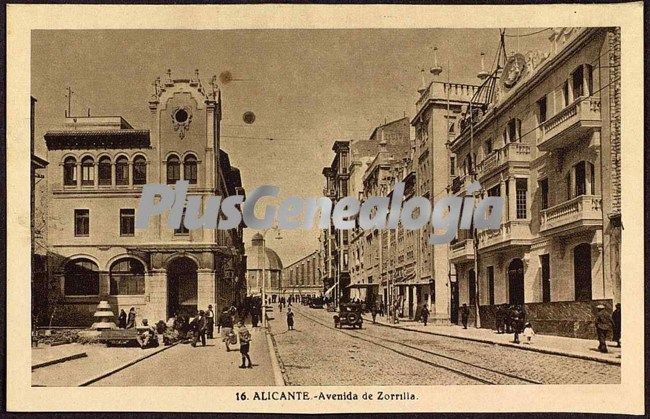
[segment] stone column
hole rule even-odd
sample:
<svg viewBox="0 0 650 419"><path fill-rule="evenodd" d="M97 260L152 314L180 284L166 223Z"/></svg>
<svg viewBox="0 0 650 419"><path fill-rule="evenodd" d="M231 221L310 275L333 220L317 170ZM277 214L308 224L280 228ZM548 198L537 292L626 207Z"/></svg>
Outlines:
<svg viewBox="0 0 650 419"><path fill-rule="evenodd" d="M408 313L410 306L410 286L406 285L404 288L405 294L403 308L403 315L407 317L408 317Z"/></svg>
<svg viewBox="0 0 650 419"><path fill-rule="evenodd" d="M198 310L207 310L208 305L213 305L213 309L216 310L215 293L215 272L210 269L199 269L197 272L197 306Z"/></svg>
<svg viewBox="0 0 650 419"><path fill-rule="evenodd" d="M500 183L500 196L505 199L507 198L506 193L506 179L502 178L501 178ZM508 217L508 209L507 207L502 211L501 224L502 224L506 222Z"/></svg>
<svg viewBox="0 0 650 419"><path fill-rule="evenodd" d="M99 294L102 299L109 295L110 295L110 276L109 272L104 271L100 271L99 276ZM115 309L115 307L112 308Z"/></svg>
<svg viewBox="0 0 650 419"><path fill-rule="evenodd" d="M166 272L163 268L159 270L151 270L145 274L145 297L146 304L144 316L154 323L162 319L167 320L168 316L174 313L167 313L167 277Z"/></svg>

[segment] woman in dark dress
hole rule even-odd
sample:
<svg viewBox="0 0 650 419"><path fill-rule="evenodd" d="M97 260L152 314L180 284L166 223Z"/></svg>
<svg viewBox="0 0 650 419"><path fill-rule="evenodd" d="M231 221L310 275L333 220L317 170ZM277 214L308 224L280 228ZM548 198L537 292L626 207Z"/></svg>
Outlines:
<svg viewBox="0 0 650 419"><path fill-rule="evenodd" d="M135 307L131 307L130 311L129 311L127 320L125 328L130 329L135 327L136 317Z"/></svg>
<svg viewBox="0 0 650 419"><path fill-rule="evenodd" d="M121 308L120 313L118 319L118 327L125 330L127 321L127 316L126 312L122 309Z"/></svg>

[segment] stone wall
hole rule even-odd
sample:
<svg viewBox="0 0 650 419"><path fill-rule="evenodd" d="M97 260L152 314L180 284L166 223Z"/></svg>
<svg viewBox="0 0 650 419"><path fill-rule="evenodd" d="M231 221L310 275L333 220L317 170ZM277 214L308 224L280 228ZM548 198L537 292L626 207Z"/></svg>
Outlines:
<svg viewBox="0 0 650 419"><path fill-rule="evenodd" d="M543 334L578 338L589 339L596 339L594 322L597 304L605 304L607 312L612 313L612 299L585 301L572 301L541 303L528 303L524 304L526 315L526 321L530 322L537 334ZM496 329L496 320L495 315L497 306L480 306L481 322L481 328ZM470 320L469 324L473 324L473 310L471 310Z"/></svg>

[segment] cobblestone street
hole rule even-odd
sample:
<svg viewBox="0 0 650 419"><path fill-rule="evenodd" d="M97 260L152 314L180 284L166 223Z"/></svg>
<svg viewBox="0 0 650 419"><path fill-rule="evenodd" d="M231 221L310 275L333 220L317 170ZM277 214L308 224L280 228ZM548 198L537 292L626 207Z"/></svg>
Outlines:
<svg viewBox="0 0 650 419"><path fill-rule="evenodd" d="M287 331L283 320L279 318L270 323L289 386L290 385L433 385L456 384L585 384L620 383L620 367L587 360L540 353L440 336L430 336L415 332L384 327L366 322L363 329L333 329L332 312L295 306L296 320L296 331Z"/></svg>

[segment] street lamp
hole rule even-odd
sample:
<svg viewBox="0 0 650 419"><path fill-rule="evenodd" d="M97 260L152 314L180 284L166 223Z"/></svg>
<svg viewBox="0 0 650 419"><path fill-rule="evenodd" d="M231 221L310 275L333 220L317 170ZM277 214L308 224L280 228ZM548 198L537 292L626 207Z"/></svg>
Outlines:
<svg viewBox="0 0 650 419"><path fill-rule="evenodd" d="M262 311L262 324L264 328L268 328L268 322L266 312L267 308L266 295L266 266L267 262L266 251L266 246L265 242L266 238L266 234L271 230L275 230L277 232L275 239L281 241L282 237L278 226L274 226L268 229L262 231L262 256L263 260L262 265L262 304L263 302Z"/></svg>

